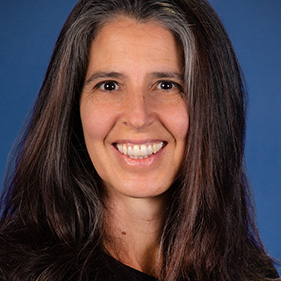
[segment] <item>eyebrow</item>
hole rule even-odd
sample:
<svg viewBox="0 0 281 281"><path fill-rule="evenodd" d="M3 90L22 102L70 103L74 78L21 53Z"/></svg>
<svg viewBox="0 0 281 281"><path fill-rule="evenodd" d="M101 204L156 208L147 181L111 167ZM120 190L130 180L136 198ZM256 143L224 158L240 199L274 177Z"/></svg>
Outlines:
<svg viewBox="0 0 281 281"><path fill-rule="evenodd" d="M106 78L112 78L116 79L120 78L124 78L125 75L122 74L117 72L98 72L94 73L86 80L85 85L86 85L97 79Z"/></svg>
<svg viewBox="0 0 281 281"><path fill-rule="evenodd" d="M183 74L178 72L174 72L172 71L170 72L152 72L150 75L153 77L162 79L160 78L174 78L179 80L183 80Z"/></svg>
<svg viewBox="0 0 281 281"><path fill-rule="evenodd" d="M117 72L98 72L94 73L86 80L85 85L87 85L97 79L108 78L118 79L125 78L125 75L121 73ZM153 72L148 75L151 76L151 77L161 79L168 78L172 78L177 79L181 81L183 81L183 76L182 74L178 72L169 71L165 72L167 71L162 72L160 71L158 72Z"/></svg>

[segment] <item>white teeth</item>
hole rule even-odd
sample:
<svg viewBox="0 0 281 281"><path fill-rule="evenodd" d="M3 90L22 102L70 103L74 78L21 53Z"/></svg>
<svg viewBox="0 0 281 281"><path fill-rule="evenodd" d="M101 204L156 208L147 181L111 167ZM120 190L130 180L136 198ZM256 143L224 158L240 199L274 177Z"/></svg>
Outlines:
<svg viewBox="0 0 281 281"><path fill-rule="evenodd" d="M125 144L121 147L123 147L123 152L121 152L125 155L127 155L127 146Z"/></svg>
<svg viewBox="0 0 281 281"><path fill-rule="evenodd" d="M119 144L116 145L116 146L118 150L122 153L123 153L123 146Z"/></svg>
<svg viewBox="0 0 281 281"><path fill-rule="evenodd" d="M116 146L117 148L122 154L127 155L131 158L136 159L143 159L149 157L149 156L158 152L161 150L164 144L163 142L158 142L160 143L154 143L152 146L151 144L147 145L144 144L140 145L132 145L134 146L123 144L117 144Z"/></svg>
<svg viewBox="0 0 281 281"><path fill-rule="evenodd" d="M148 150L146 145L141 145L140 148L140 153L143 157L143 155L147 155L148 154Z"/></svg>
<svg viewBox="0 0 281 281"><path fill-rule="evenodd" d="M127 150L127 155L130 155L128 156L133 155L133 149L130 145ZM122 153L122 152L121 151L121 153Z"/></svg>
<svg viewBox="0 0 281 281"><path fill-rule="evenodd" d="M150 145L149 144L147 148L148 152L148 155L151 155L153 152L152 146Z"/></svg>
<svg viewBox="0 0 281 281"><path fill-rule="evenodd" d="M134 145L133 150L133 155L134 157L138 157L142 155L140 155L141 152L138 145Z"/></svg>

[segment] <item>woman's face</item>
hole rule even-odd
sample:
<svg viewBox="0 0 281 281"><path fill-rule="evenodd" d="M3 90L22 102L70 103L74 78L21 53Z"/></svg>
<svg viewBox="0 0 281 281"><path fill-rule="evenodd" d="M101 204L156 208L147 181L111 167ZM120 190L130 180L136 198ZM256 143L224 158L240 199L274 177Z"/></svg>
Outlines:
<svg viewBox="0 0 281 281"><path fill-rule="evenodd" d="M122 17L107 24L101 29L92 43L90 51L89 63L80 103L81 118L86 146L92 162L109 194L139 198L152 198L162 194L169 189L178 171L183 158L189 123L187 107L182 95L183 82L182 73L183 69L181 48L170 31L155 22L139 23L132 19L126 17Z"/></svg>

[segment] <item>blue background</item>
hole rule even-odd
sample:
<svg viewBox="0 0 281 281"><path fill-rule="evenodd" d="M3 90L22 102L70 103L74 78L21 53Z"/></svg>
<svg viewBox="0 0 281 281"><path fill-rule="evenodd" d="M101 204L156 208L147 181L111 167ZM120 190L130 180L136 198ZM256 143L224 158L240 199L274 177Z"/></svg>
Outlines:
<svg viewBox="0 0 281 281"><path fill-rule="evenodd" d="M249 101L246 146L246 158L248 173L253 189L256 202L257 220L262 239L270 254L277 259L281 260L281 131L281 0L209 0L219 14L229 34L245 74L249 93ZM19 131L25 120L41 84L57 37L64 21L77 0L28 0L24 1L16 0L0 0L0 133L0 181L2 182L6 164L6 159Z"/></svg>

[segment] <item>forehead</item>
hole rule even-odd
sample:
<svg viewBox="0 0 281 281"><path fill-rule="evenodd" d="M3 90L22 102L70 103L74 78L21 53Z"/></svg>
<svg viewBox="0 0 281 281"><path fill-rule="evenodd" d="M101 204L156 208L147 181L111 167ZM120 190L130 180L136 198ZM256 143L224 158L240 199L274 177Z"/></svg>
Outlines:
<svg viewBox="0 0 281 281"><path fill-rule="evenodd" d="M90 61L94 58L96 64L101 64L105 62L113 62L117 56L121 57L125 60L147 60L150 56L155 60L159 59L171 63L172 59L178 63L182 60L182 49L172 32L161 24L155 21L141 22L135 20L135 19L127 17L119 17L103 25L96 35L91 45L90 54Z"/></svg>

